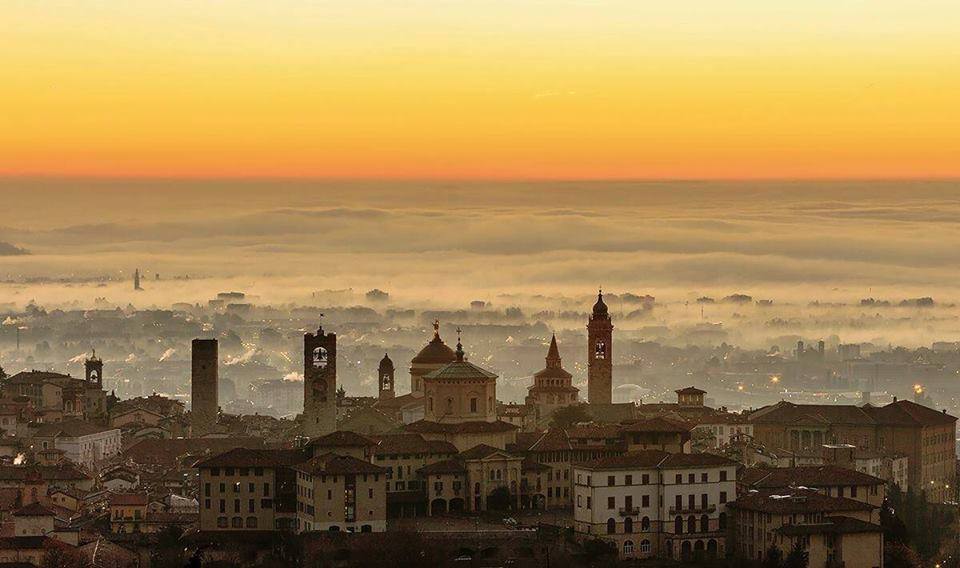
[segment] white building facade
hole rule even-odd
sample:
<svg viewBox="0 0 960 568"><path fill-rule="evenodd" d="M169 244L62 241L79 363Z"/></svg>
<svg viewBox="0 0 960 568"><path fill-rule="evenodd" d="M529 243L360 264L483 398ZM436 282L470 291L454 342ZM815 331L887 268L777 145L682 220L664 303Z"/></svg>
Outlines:
<svg viewBox="0 0 960 568"><path fill-rule="evenodd" d="M623 559L655 557L682 560L720 558L725 555L727 518L726 503L736 499L736 462L713 454L675 454L654 450L646 450L574 465L574 507L575 529L581 539L599 538L613 543Z"/></svg>

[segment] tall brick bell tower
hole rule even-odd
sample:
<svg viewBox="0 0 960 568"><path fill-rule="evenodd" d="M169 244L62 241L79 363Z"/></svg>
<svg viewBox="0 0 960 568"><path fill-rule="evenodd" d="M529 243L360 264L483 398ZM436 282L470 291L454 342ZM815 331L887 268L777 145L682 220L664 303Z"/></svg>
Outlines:
<svg viewBox="0 0 960 568"><path fill-rule="evenodd" d="M590 404L612 404L612 337L613 325L609 315L607 306L604 302L601 289L587 325L588 333L588 400Z"/></svg>
<svg viewBox="0 0 960 568"><path fill-rule="evenodd" d="M305 333L304 338L304 394L303 435L312 438L327 434L336 430L336 333L324 333L322 325L316 333Z"/></svg>

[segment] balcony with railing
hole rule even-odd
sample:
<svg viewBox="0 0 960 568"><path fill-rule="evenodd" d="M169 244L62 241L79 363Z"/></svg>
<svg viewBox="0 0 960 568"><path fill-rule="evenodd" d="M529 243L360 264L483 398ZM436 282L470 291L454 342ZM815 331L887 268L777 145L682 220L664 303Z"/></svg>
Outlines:
<svg viewBox="0 0 960 568"><path fill-rule="evenodd" d="M623 507L619 509L619 515L623 517L635 516L640 514L640 509L637 507L630 506L632 507Z"/></svg>

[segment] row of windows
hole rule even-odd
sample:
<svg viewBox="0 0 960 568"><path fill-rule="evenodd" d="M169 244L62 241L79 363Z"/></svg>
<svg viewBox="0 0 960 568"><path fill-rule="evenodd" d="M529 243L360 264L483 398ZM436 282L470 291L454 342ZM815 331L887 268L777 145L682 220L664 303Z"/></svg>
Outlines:
<svg viewBox="0 0 960 568"><path fill-rule="evenodd" d="M255 529L258 525L257 518L253 516L246 517L246 524L242 517L234 517L229 520L229 526L233 528L248 528ZM217 518L217 524L218 528L228 528L228 517L222 516Z"/></svg>
<svg viewBox="0 0 960 568"><path fill-rule="evenodd" d="M211 483L207 482L204 485L204 497L211 497ZM242 490L242 486L241 482L235 482L232 486L232 491L239 494ZM256 493L256 484L250 481L247 485L247 493ZM269 496L270 492L270 483L264 482L262 486L264 496ZM220 483L218 488L220 493L226 493L227 488L225 483Z"/></svg>
<svg viewBox="0 0 960 568"><path fill-rule="evenodd" d="M684 484L685 479L687 484L693 484L698 483L698 475L695 473L688 473L685 478L684 474L676 473L674 480L674 484ZM628 474L623 476L623 485L627 486L634 485L634 475ZM709 472L701 472L699 475L699 483L709 483L711 477ZM617 486L618 475L607 475L607 486ZM640 485L646 485L650 484L650 474L641 474L640 479ZM718 476L720 482L728 481L728 470L720 470ZM583 484L583 474L577 474L577 484ZM592 483L592 475L586 475L586 483L589 487ZM663 477L661 473L658 477L658 482L663 483Z"/></svg>
<svg viewBox="0 0 960 568"><path fill-rule="evenodd" d="M251 513L256 512L256 499L249 499L247 502L247 512ZM260 508L265 509L272 509L272 499L260 499ZM233 502L233 513L241 513L241 500L236 498ZM226 513L226 500L220 499L218 502L218 508L220 513ZM211 509L212 499L204 499L204 508L208 510Z"/></svg>
<svg viewBox="0 0 960 568"><path fill-rule="evenodd" d="M249 476L252 470L254 476L264 476L264 468L260 467L252 468L246 468L248 467L240 468L228 467L223 469L223 474L226 476L240 475L241 476ZM221 472L221 468L217 467L210 468L210 476L220 476Z"/></svg>

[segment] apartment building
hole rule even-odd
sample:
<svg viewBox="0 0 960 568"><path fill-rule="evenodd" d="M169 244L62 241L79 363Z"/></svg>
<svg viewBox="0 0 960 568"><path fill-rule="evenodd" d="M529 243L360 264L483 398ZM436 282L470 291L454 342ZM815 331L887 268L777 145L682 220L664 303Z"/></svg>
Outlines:
<svg viewBox="0 0 960 568"><path fill-rule="evenodd" d="M296 527L298 532L322 531L339 532L384 532L386 528L386 495L384 480L387 469L352 456L332 454L313 457L308 461L293 467L296 475L297 518Z"/></svg>
<svg viewBox="0 0 960 568"><path fill-rule="evenodd" d="M750 491L729 504L733 519L732 533L734 541L732 551L739 559L763 561L772 547L776 547L785 555L799 542L808 554L810 568L883 568L883 530L879 523L878 507L860 500L827 495L811 489L792 488L788 490L768 489Z"/></svg>
<svg viewBox="0 0 960 568"><path fill-rule="evenodd" d="M882 407L867 404L862 406L842 405L799 405L783 401L750 413L749 420L754 426L755 441L773 449L783 448L795 451L813 450L819 453L824 445L849 444L860 450L872 451L881 455L906 457L908 468L906 479L909 488L923 492L931 502L954 501L956 493L956 417L906 400L895 401Z"/></svg>
<svg viewBox="0 0 960 568"><path fill-rule="evenodd" d="M834 465L787 467L779 468L761 467L747 468L740 472L738 483L738 494L742 495L752 490L786 490L803 487L811 489L827 496L843 497L861 501L875 507L881 506L886 496L886 483L883 479L855 470Z"/></svg>
<svg viewBox="0 0 960 568"><path fill-rule="evenodd" d="M593 460L574 465L574 509L575 529L581 539L600 538L615 543L621 558L643 558L656 557L681 560L722 557L725 553L727 521L726 503L735 499L737 462L711 454L681 454L651 449Z"/></svg>
<svg viewBox="0 0 960 568"><path fill-rule="evenodd" d="M293 466L306 462L309 456L298 450L272 450L237 448L200 461L193 466L199 470L200 531L278 530L295 527L297 518L297 480Z"/></svg>

